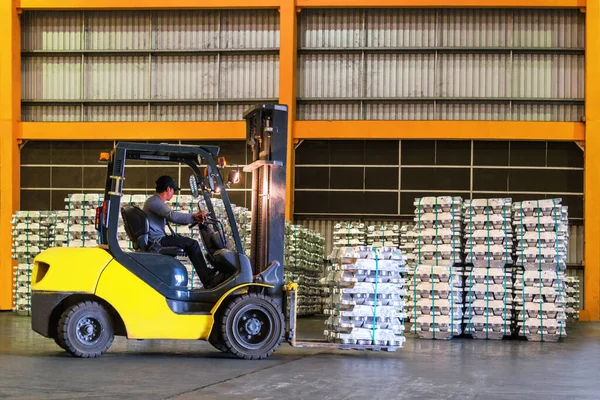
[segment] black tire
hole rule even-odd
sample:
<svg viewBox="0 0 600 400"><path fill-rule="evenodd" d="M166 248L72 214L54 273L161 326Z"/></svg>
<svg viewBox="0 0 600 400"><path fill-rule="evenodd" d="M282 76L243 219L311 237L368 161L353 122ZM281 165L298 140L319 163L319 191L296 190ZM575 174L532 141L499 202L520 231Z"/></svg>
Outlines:
<svg viewBox="0 0 600 400"><path fill-rule="evenodd" d="M59 339L58 334L56 334L56 336L54 338L55 343L64 350L66 350L66 348L63 342Z"/></svg>
<svg viewBox="0 0 600 400"><path fill-rule="evenodd" d="M264 359L270 356L280 345L284 337L284 317L279 305L270 297L255 293L249 293L233 299L224 309L220 328L225 347L236 357L249 360Z"/></svg>
<svg viewBox="0 0 600 400"><path fill-rule="evenodd" d="M63 313L58 324L58 329L56 342L68 352L74 356L82 358L94 358L98 357L108 350L114 339L114 323L112 317L101 304L95 301L85 301L73 305L66 309Z"/></svg>
<svg viewBox="0 0 600 400"><path fill-rule="evenodd" d="M221 331L220 326L219 326L222 320L222 312L217 312L214 318L215 324L214 322L213 328L210 335L208 340L210 344L218 350L224 353L228 353L229 351L225 345L223 337Z"/></svg>

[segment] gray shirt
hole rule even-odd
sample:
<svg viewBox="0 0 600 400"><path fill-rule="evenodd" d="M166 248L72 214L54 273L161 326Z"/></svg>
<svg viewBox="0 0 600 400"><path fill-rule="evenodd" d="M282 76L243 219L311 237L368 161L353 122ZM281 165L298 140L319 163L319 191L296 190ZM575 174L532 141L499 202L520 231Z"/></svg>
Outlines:
<svg viewBox="0 0 600 400"><path fill-rule="evenodd" d="M175 212L168 207L158 194L154 194L146 200L143 210L148 217L149 223L149 240L156 242L163 238L166 234L165 227L167 221L177 224L190 224L194 222L193 214Z"/></svg>

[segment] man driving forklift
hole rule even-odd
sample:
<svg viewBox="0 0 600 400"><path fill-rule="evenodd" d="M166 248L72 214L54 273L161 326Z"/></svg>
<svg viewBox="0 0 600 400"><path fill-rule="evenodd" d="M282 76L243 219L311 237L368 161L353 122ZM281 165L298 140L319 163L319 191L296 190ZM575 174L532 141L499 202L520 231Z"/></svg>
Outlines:
<svg viewBox="0 0 600 400"><path fill-rule="evenodd" d="M174 233L168 222L180 225L189 225L197 223L199 227L203 238L208 247L218 246L211 238L214 232L205 222L206 212L201 210L194 213L181 213L170 209L166 202L171 200L176 192L181 190L171 176L163 175L156 180L156 193L148 198L145 203L143 209L148 218L149 226L148 236L153 248L157 249L161 247L178 247L182 249L191 261L198 276L204 287L208 289L216 286L225 280L230 275L236 272L227 269L228 263L218 263L213 270L208 268L201 249L197 240ZM166 234L165 225L169 227L171 234Z"/></svg>

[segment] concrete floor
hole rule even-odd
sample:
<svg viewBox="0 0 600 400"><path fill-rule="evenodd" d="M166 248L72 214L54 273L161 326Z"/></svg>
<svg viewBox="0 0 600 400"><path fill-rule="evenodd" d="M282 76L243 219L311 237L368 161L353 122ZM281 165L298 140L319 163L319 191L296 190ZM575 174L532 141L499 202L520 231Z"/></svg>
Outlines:
<svg viewBox="0 0 600 400"><path fill-rule="evenodd" d="M567 338L561 343L536 343L516 341L479 341L467 339L455 339L451 341L428 341L409 338L404 348L392 353L325 351L292 348L285 343L268 361L242 361L223 355L204 342L160 341L131 341L118 337L109 351L98 359L87 360L72 358L51 341L31 332L29 318L0 312L0 398L21 399L208 399L266 399L289 398L324 399L449 399L453 398L470 399L596 399L600 398L600 323L579 323L570 327ZM300 336L318 336L323 327L320 319L300 320Z"/></svg>

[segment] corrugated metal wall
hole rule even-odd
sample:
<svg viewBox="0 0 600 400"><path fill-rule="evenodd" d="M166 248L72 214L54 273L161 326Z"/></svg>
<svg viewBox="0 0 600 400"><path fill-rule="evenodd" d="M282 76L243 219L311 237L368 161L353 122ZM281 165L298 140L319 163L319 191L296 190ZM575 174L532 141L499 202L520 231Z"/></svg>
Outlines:
<svg viewBox="0 0 600 400"><path fill-rule="evenodd" d="M421 9L387 9L301 10L299 22L298 118L306 120L329 119L415 119L579 121L584 112L584 15L577 10Z"/></svg>
<svg viewBox="0 0 600 400"><path fill-rule="evenodd" d="M24 121L145 121L239 120L242 116L242 110L255 101L277 101L279 74L279 13L275 10L225 10L221 11L117 12L25 12L23 16L22 51L22 116Z"/></svg>

